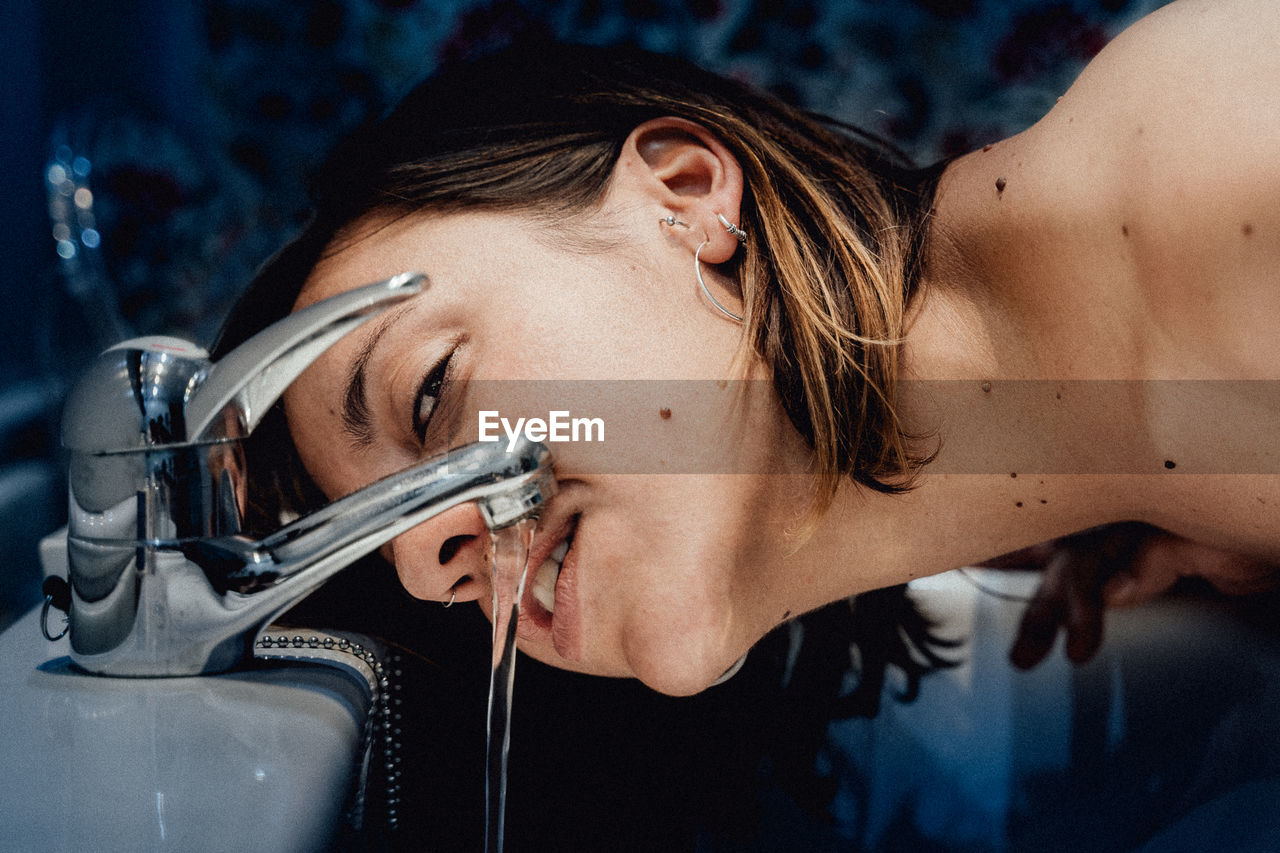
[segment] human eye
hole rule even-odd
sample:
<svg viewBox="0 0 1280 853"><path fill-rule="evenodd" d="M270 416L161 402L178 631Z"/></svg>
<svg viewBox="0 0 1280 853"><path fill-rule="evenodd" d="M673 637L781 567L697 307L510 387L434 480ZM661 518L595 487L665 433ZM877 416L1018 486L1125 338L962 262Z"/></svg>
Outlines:
<svg viewBox="0 0 1280 853"><path fill-rule="evenodd" d="M414 399L411 428L419 443L424 445L432 416L445 392L449 376L449 367L455 351L451 351L428 370L421 383Z"/></svg>

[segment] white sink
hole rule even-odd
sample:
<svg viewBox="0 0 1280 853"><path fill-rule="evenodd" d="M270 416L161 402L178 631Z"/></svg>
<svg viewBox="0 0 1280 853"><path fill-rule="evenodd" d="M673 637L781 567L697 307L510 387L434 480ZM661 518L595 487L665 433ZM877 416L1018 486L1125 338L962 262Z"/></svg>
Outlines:
<svg viewBox="0 0 1280 853"><path fill-rule="evenodd" d="M247 850L300 851L324 849L342 826L359 784L370 693L359 680L336 668L304 663L274 663L224 675L184 678L126 679L89 676L69 664L67 639L49 643L41 636L38 607L0 635L0 717L5 735L0 743L0 851L158 851Z"/></svg>

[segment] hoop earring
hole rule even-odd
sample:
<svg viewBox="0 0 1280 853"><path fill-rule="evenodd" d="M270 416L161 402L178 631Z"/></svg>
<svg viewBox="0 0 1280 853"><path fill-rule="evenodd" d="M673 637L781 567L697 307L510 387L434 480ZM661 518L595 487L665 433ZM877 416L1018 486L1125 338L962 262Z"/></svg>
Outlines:
<svg viewBox="0 0 1280 853"><path fill-rule="evenodd" d="M694 261L696 278L704 296L723 314L730 319L740 324L744 323L744 317L728 310L713 296L704 281L701 270L700 255L702 249L711 241L707 239L702 242L695 252Z"/></svg>
<svg viewBox="0 0 1280 853"><path fill-rule="evenodd" d="M721 214L717 211L716 217L725 228L727 232L738 240L739 244L744 245L747 241L747 236L746 232L733 223L731 223Z"/></svg>

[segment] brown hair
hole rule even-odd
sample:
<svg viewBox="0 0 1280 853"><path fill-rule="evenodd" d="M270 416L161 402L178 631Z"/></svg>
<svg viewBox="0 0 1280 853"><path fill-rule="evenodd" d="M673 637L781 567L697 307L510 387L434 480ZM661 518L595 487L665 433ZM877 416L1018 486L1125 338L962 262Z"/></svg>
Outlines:
<svg viewBox="0 0 1280 853"><path fill-rule="evenodd" d="M740 162L745 177L740 224L753 236L735 262L746 307L745 346L765 359L790 420L815 451L815 509L825 509L844 475L876 491L901 492L924 460L913 455L894 408L904 316L920 274L929 208L942 164L918 171L888 145L848 127L804 112L756 90L679 60L631 49L554 45L535 41L519 44L485 58L446 68L413 90L389 115L357 132L335 151L313 182L314 218L299 238L265 266L225 326L216 351L224 352L290 310L308 272L344 228L369 215L469 209L518 210L555 221L586 212L601 200L623 143L635 126L658 116L680 116L711 130Z"/></svg>

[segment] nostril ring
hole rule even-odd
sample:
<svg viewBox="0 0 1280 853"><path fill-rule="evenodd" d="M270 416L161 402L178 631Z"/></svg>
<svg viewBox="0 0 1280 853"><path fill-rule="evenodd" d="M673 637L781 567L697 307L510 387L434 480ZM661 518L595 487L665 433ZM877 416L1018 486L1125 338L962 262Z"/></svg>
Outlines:
<svg viewBox="0 0 1280 853"><path fill-rule="evenodd" d="M447 603L443 603L443 608L447 609L453 605L456 599L457 592L456 587L451 587L451 595L449 600Z"/></svg>

